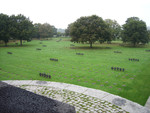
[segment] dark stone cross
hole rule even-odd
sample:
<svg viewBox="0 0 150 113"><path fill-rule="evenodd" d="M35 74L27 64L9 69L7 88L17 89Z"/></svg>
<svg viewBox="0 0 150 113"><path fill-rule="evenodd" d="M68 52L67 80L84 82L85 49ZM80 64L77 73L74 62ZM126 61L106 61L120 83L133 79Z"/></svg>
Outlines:
<svg viewBox="0 0 150 113"><path fill-rule="evenodd" d="M52 58L49 59L52 61L58 61L58 59Z"/></svg>

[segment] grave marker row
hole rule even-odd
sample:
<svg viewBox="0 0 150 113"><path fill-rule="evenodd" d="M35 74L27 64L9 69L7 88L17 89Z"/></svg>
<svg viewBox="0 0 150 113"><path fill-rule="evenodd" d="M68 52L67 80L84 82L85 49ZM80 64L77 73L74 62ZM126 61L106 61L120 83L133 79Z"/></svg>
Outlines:
<svg viewBox="0 0 150 113"><path fill-rule="evenodd" d="M52 61L58 61L58 59L52 58L49 59Z"/></svg>
<svg viewBox="0 0 150 113"><path fill-rule="evenodd" d="M114 53L123 53L119 51L118 51L114 51Z"/></svg>
<svg viewBox="0 0 150 113"><path fill-rule="evenodd" d="M47 45L43 45L43 47L47 47Z"/></svg>
<svg viewBox="0 0 150 113"><path fill-rule="evenodd" d="M51 79L51 75L48 75L44 73L39 73L40 76Z"/></svg>
<svg viewBox="0 0 150 113"><path fill-rule="evenodd" d="M40 48L36 48L36 50L42 50Z"/></svg>
<svg viewBox="0 0 150 113"><path fill-rule="evenodd" d="M76 55L84 55L84 53L76 53Z"/></svg>
<svg viewBox="0 0 150 113"><path fill-rule="evenodd" d="M112 70L121 71L123 71L124 73L125 69L123 68L115 67L111 67Z"/></svg>
<svg viewBox="0 0 150 113"><path fill-rule="evenodd" d="M76 45L70 44L70 46L74 46Z"/></svg>
<svg viewBox="0 0 150 113"><path fill-rule="evenodd" d="M138 61L139 63L139 59L131 58L129 58L129 61Z"/></svg>

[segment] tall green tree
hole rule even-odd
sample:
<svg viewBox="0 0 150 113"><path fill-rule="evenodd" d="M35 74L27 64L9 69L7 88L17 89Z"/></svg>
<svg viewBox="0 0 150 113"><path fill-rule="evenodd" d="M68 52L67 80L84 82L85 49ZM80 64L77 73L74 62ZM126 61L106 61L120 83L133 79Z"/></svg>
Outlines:
<svg viewBox="0 0 150 113"><path fill-rule="evenodd" d="M115 40L120 38L121 36L121 27L117 22L116 20L106 19L105 20L105 21L109 27L110 29L111 36L112 40Z"/></svg>
<svg viewBox="0 0 150 113"><path fill-rule="evenodd" d="M65 29L65 34L66 36L70 36L70 31L73 24L74 23L72 23L68 25L67 29Z"/></svg>
<svg viewBox="0 0 150 113"><path fill-rule="evenodd" d="M20 45L22 45L22 40L30 40L32 37L33 29L33 25L31 21L30 22L29 18L27 18L23 15L20 14L16 16L14 15L10 16L11 24L11 36L16 39L19 39L20 41Z"/></svg>
<svg viewBox="0 0 150 113"><path fill-rule="evenodd" d="M148 30L148 34L149 40L150 42L150 30Z"/></svg>
<svg viewBox="0 0 150 113"><path fill-rule="evenodd" d="M34 29L33 36L34 38L38 38L39 39L40 38L39 27L42 25L39 23L35 23L34 25Z"/></svg>
<svg viewBox="0 0 150 113"><path fill-rule="evenodd" d="M93 16L82 17L76 20L72 25L70 30L70 34L72 38L71 41L74 42L78 42L76 43L80 42L82 43L87 42L89 43L91 48L92 48L92 44L97 41L111 41L110 36L109 29L107 25L103 19L102 18L95 15L91 15Z"/></svg>
<svg viewBox="0 0 150 113"><path fill-rule="evenodd" d="M10 33L9 24L10 26L10 21L9 16L4 14L0 14L0 40L3 40L5 44L6 47L8 42L9 42L10 35L9 31Z"/></svg>
<svg viewBox="0 0 150 113"><path fill-rule="evenodd" d="M139 44L144 44L148 43L149 39L148 38L148 34L146 24L145 22L141 20L137 17L130 17L132 18L128 18L126 22L123 26L122 34L122 38L123 42L129 42L135 46Z"/></svg>
<svg viewBox="0 0 150 113"><path fill-rule="evenodd" d="M53 35L53 31L51 25L47 23L42 24L40 27L39 25L39 30L40 38L46 38L54 36Z"/></svg>
<svg viewBox="0 0 150 113"><path fill-rule="evenodd" d="M42 24L38 23L35 23L34 26L34 37L36 38L40 38L38 39L42 38L46 38L53 37L53 35L57 35L57 28L56 30L55 26L53 26L47 23Z"/></svg>

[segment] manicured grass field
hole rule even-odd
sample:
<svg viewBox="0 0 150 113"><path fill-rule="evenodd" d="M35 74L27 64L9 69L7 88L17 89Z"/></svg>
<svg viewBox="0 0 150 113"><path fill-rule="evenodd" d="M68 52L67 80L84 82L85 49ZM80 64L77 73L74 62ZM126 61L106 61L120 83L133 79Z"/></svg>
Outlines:
<svg viewBox="0 0 150 113"><path fill-rule="evenodd" d="M18 46L14 46L16 43L10 43L8 47L4 47L1 43L0 52L0 80L40 80L62 82L69 83L83 86L102 90L110 93L115 94L133 101L138 103L144 105L146 101L150 95L150 52L146 52L145 50L150 50L150 45L143 47L139 48L125 47L119 46L119 42L114 42L111 44L97 44L99 43L94 44L92 49L89 48L89 44L74 44L69 41L69 38L64 38L58 42L59 38L53 38L52 40L48 40L42 41L38 40L34 40L30 42L23 43L22 47ZM124 68L125 70L124 72L111 70L111 67L115 67ZM39 76L39 72L48 74L52 77L51 79ZM139 59L139 61L128 61L129 58ZM55 58L59 61L50 61L50 58ZM84 53L84 55L76 55L76 53ZM123 53L114 53L114 51L119 51ZM12 54L8 54L7 52L12 52ZM70 44L76 45L71 47ZM35 50L39 48L42 50ZM44 44L47 47L43 47ZM42 44L39 43L42 42Z"/></svg>

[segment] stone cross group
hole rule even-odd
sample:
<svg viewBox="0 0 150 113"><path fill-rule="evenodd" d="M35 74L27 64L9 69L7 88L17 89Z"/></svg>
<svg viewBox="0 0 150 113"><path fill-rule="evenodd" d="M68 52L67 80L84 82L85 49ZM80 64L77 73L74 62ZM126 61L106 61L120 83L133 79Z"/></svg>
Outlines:
<svg viewBox="0 0 150 113"><path fill-rule="evenodd" d="M114 53L123 53L119 51L118 51L114 51Z"/></svg>
<svg viewBox="0 0 150 113"><path fill-rule="evenodd" d="M43 73L39 73L40 76L51 79L51 75L50 75Z"/></svg>
<svg viewBox="0 0 150 113"><path fill-rule="evenodd" d="M58 61L58 59L52 58L49 59L52 61Z"/></svg>
<svg viewBox="0 0 150 113"><path fill-rule="evenodd" d="M125 69L123 68L115 67L111 67L112 70L119 71L123 71L124 73Z"/></svg>
<svg viewBox="0 0 150 113"><path fill-rule="evenodd" d="M84 55L84 53L76 53L76 55Z"/></svg>
<svg viewBox="0 0 150 113"><path fill-rule="evenodd" d="M129 61L138 61L139 63L139 59L131 58L129 58Z"/></svg>

